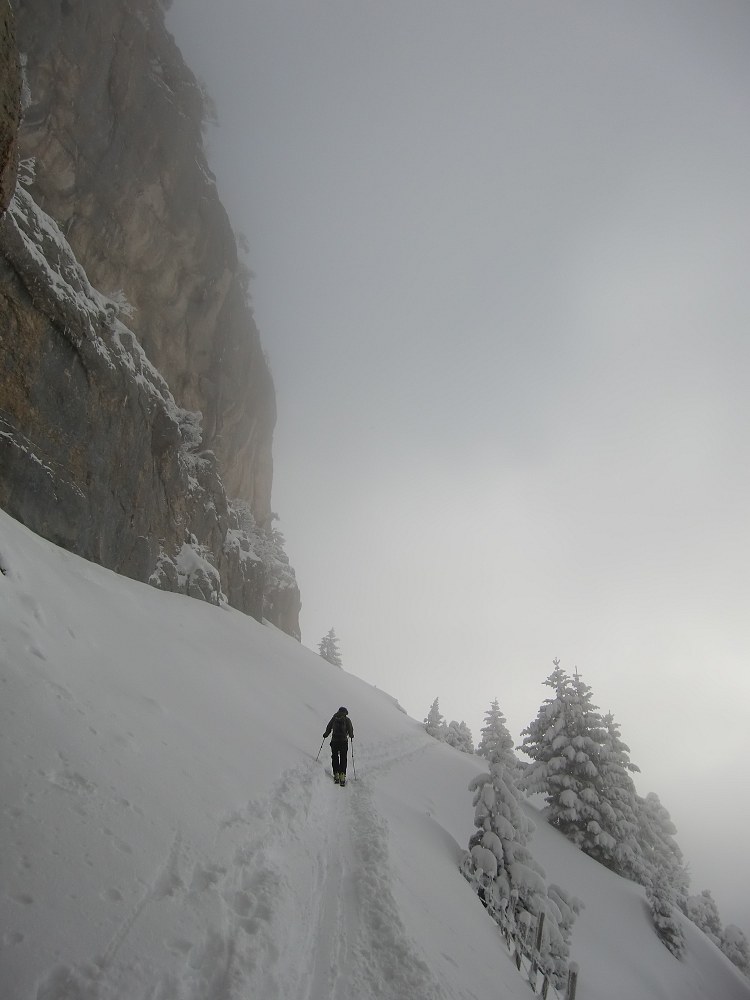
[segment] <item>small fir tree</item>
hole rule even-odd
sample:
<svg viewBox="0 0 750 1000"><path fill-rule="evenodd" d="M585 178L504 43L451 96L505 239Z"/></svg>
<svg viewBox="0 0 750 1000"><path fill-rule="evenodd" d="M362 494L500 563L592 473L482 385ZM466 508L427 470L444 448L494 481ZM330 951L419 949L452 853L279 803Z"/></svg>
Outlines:
<svg viewBox="0 0 750 1000"><path fill-rule="evenodd" d="M437 739L444 741L447 729L446 722L439 709L439 700L437 697L431 706L427 717L424 721L425 728L427 733Z"/></svg>
<svg viewBox="0 0 750 1000"><path fill-rule="evenodd" d="M630 761L629 748L621 739L619 726L610 712L602 720L605 734L599 761L601 811L606 828L615 840L614 848L601 859L606 865L625 877L646 884L648 877L648 870L638 838L638 797L631 773L641 770Z"/></svg>
<svg viewBox="0 0 750 1000"><path fill-rule="evenodd" d="M658 870L664 872L670 883L677 905L689 916L687 905L687 888L689 884L689 877L683 859L682 853L674 837L676 829L668 811L663 805L656 793L650 792L645 798L637 797L636 804L638 827L637 839L644 859L648 876Z"/></svg>
<svg viewBox="0 0 750 1000"><path fill-rule="evenodd" d="M517 772L518 761L514 752L514 743L507 728L506 719L499 707L499 701L495 699L485 714L485 724L481 731L482 735L476 753L484 757L491 763L505 763L513 774Z"/></svg>
<svg viewBox="0 0 750 1000"><path fill-rule="evenodd" d="M646 887L646 892L656 932L660 939L673 955L679 959L684 954L685 946L684 934L677 915L675 911L673 889L667 872L662 868L657 868L653 873Z"/></svg>
<svg viewBox="0 0 750 1000"><path fill-rule="evenodd" d="M318 648L320 656L335 666L342 667L342 662L338 646L339 641L336 635L333 626L326 635L320 640Z"/></svg>
<svg viewBox="0 0 750 1000"><path fill-rule="evenodd" d="M721 947L722 933L722 924L717 905L709 889L705 889L698 896L692 895L687 897L687 917L703 931L717 946Z"/></svg>
<svg viewBox="0 0 750 1000"><path fill-rule="evenodd" d="M750 977L750 947L747 937L737 925L729 924L724 929L721 936L721 950L743 974Z"/></svg>

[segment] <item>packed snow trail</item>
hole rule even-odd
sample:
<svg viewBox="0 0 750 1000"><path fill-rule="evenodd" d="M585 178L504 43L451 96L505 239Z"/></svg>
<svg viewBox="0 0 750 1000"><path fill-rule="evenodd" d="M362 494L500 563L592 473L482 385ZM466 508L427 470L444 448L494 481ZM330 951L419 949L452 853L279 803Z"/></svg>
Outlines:
<svg viewBox="0 0 750 1000"><path fill-rule="evenodd" d="M114 933L102 954L79 966L58 966L43 978L35 1000L118 1000L124 996L166 1000L348 1000L355 993L359 1000L441 1000L446 996L405 932L391 890L386 828L372 805L371 781L400 758L425 748L413 745L363 747L361 769L368 777L350 780L344 790L335 786L321 764L312 762L283 773L271 795L220 818L211 856L199 857L177 830L167 858ZM164 906L172 908L174 935L166 945L176 960L169 975L138 962L139 944L164 924Z"/></svg>

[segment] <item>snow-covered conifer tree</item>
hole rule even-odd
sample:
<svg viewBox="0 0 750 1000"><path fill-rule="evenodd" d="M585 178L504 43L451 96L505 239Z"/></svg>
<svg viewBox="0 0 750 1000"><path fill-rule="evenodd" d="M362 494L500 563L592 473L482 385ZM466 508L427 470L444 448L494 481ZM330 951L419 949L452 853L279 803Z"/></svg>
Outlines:
<svg viewBox="0 0 750 1000"><path fill-rule="evenodd" d="M543 683L553 689L554 697L546 698L539 710L537 716L522 733L524 737L521 748L533 761L526 771L523 782L524 789L528 792L537 792L549 795L551 790L550 778L564 765L564 761L556 751L555 741L560 733L564 730L566 722L565 712L570 690L570 678L560 666L559 660L555 659L553 672Z"/></svg>
<svg viewBox="0 0 750 1000"><path fill-rule="evenodd" d="M658 869L663 870L669 879L677 905L690 917L687 908L687 890L689 879L681 851L674 837L676 829L668 811L663 805L656 793L651 792L644 798L638 797L636 801L638 825L638 840L649 875Z"/></svg>
<svg viewBox="0 0 750 1000"><path fill-rule="evenodd" d="M437 739L444 740L447 728L445 720L440 712L439 705L439 700L437 697L433 703L424 722L427 733Z"/></svg>
<svg viewBox="0 0 750 1000"><path fill-rule="evenodd" d="M612 851L602 856L601 860L619 874L645 884L647 880L648 870L638 838L639 825L638 814L638 797L631 773L641 770L630 761L629 748L621 739L619 726L610 712L602 720L605 737L600 751L599 764L601 812L604 825L616 842Z"/></svg>
<svg viewBox="0 0 750 1000"><path fill-rule="evenodd" d="M733 924L729 924L724 929L721 936L721 949L724 953L743 974L750 977L750 947L747 937L739 927Z"/></svg>
<svg viewBox="0 0 750 1000"><path fill-rule="evenodd" d="M554 689L555 697L544 702L536 718L524 731L523 750L535 761L523 777L523 787L530 792L541 792L546 795L548 820L584 851L598 860L610 860L617 842L607 828L615 819L611 808L599 797L602 785L599 768L606 735L601 717L591 700L591 690L577 673L571 678L560 668L559 661L554 660L555 669L544 683Z"/></svg>
<svg viewBox="0 0 750 1000"><path fill-rule="evenodd" d="M505 717L500 709L498 700L495 699L485 714L485 724L481 731L482 735L476 752L487 759L491 763L504 763L510 767L512 771L516 771L518 762L514 750L514 743L507 728Z"/></svg>
<svg viewBox="0 0 750 1000"><path fill-rule="evenodd" d="M463 721L459 722L452 720L448 725L443 737L446 743L463 752L471 754L474 754L473 738L470 730L467 724Z"/></svg>
<svg viewBox="0 0 750 1000"><path fill-rule="evenodd" d="M338 640L333 626L326 635L320 640L318 648L320 656L335 666L342 667L342 662L338 646Z"/></svg>
<svg viewBox="0 0 750 1000"><path fill-rule="evenodd" d="M549 950L555 967L561 971L567 968L574 922L584 905L582 901L552 882L548 887L547 894L546 914L551 920L545 919L545 923L549 922ZM562 976L558 975L557 980L558 985L562 985Z"/></svg>
<svg viewBox="0 0 750 1000"><path fill-rule="evenodd" d="M678 915L675 911L673 890L667 871L663 868L655 868L646 887L646 892L655 928L658 936L669 950L678 958L682 957L685 947L684 933L680 924Z"/></svg>
<svg viewBox="0 0 750 1000"><path fill-rule="evenodd" d="M481 774L471 782L469 787L474 793L474 822L477 828L469 842L469 850L462 865L463 874L472 884L490 913L501 924L513 928L522 921L524 913L536 919L542 911L545 915L545 926L539 964L560 986L566 977L570 927L577 903L556 887L547 889L544 870L534 858L528 845L535 827L522 808L513 769L501 761L490 764L490 773Z"/></svg>
<svg viewBox="0 0 750 1000"><path fill-rule="evenodd" d="M705 889L698 895L691 895L687 897L686 913L690 920L704 932L717 946L721 947L722 935L722 924L717 905L709 889Z"/></svg>

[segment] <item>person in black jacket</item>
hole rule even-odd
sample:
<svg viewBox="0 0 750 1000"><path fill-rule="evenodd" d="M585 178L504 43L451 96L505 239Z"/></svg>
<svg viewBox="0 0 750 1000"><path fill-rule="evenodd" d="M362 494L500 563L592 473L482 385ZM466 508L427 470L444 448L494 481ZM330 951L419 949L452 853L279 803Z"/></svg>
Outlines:
<svg viewBox="0 0 750 1000"><path fill-rule="evenodd" d="M348 739L354 739L353 725L348 716L348 710L342 705L330 720L324 733L323 740L331 734L331 741L332 769L335 782L343 786L346 782Z"/></svg>

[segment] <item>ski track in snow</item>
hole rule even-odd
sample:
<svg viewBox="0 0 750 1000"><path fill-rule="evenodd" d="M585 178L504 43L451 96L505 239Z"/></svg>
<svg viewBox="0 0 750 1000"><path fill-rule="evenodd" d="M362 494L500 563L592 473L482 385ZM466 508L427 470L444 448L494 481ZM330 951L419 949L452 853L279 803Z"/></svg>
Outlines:
<svg viewBox="0 0 750 1000"><path fill-rule="evenodd" d="M361 778L354 781L351 761L347 786L342 790L331 781L330 769L318 761L285 772L271 794L219 819L211 857L199 857L178 830L160 870L115 932L103 954L81 965L55 967L39 984L35 1000L261 1000L404 1000L443 1000L447 996L405 933L390 887L387 829L374 808L371 791L379 776L426 748L419 737L362 745ZM171 953L172 963L142 960L138 941L149 941L150 914L157 928L164 917L162 906L173 906L177 936L163 945Z"/></svg>

